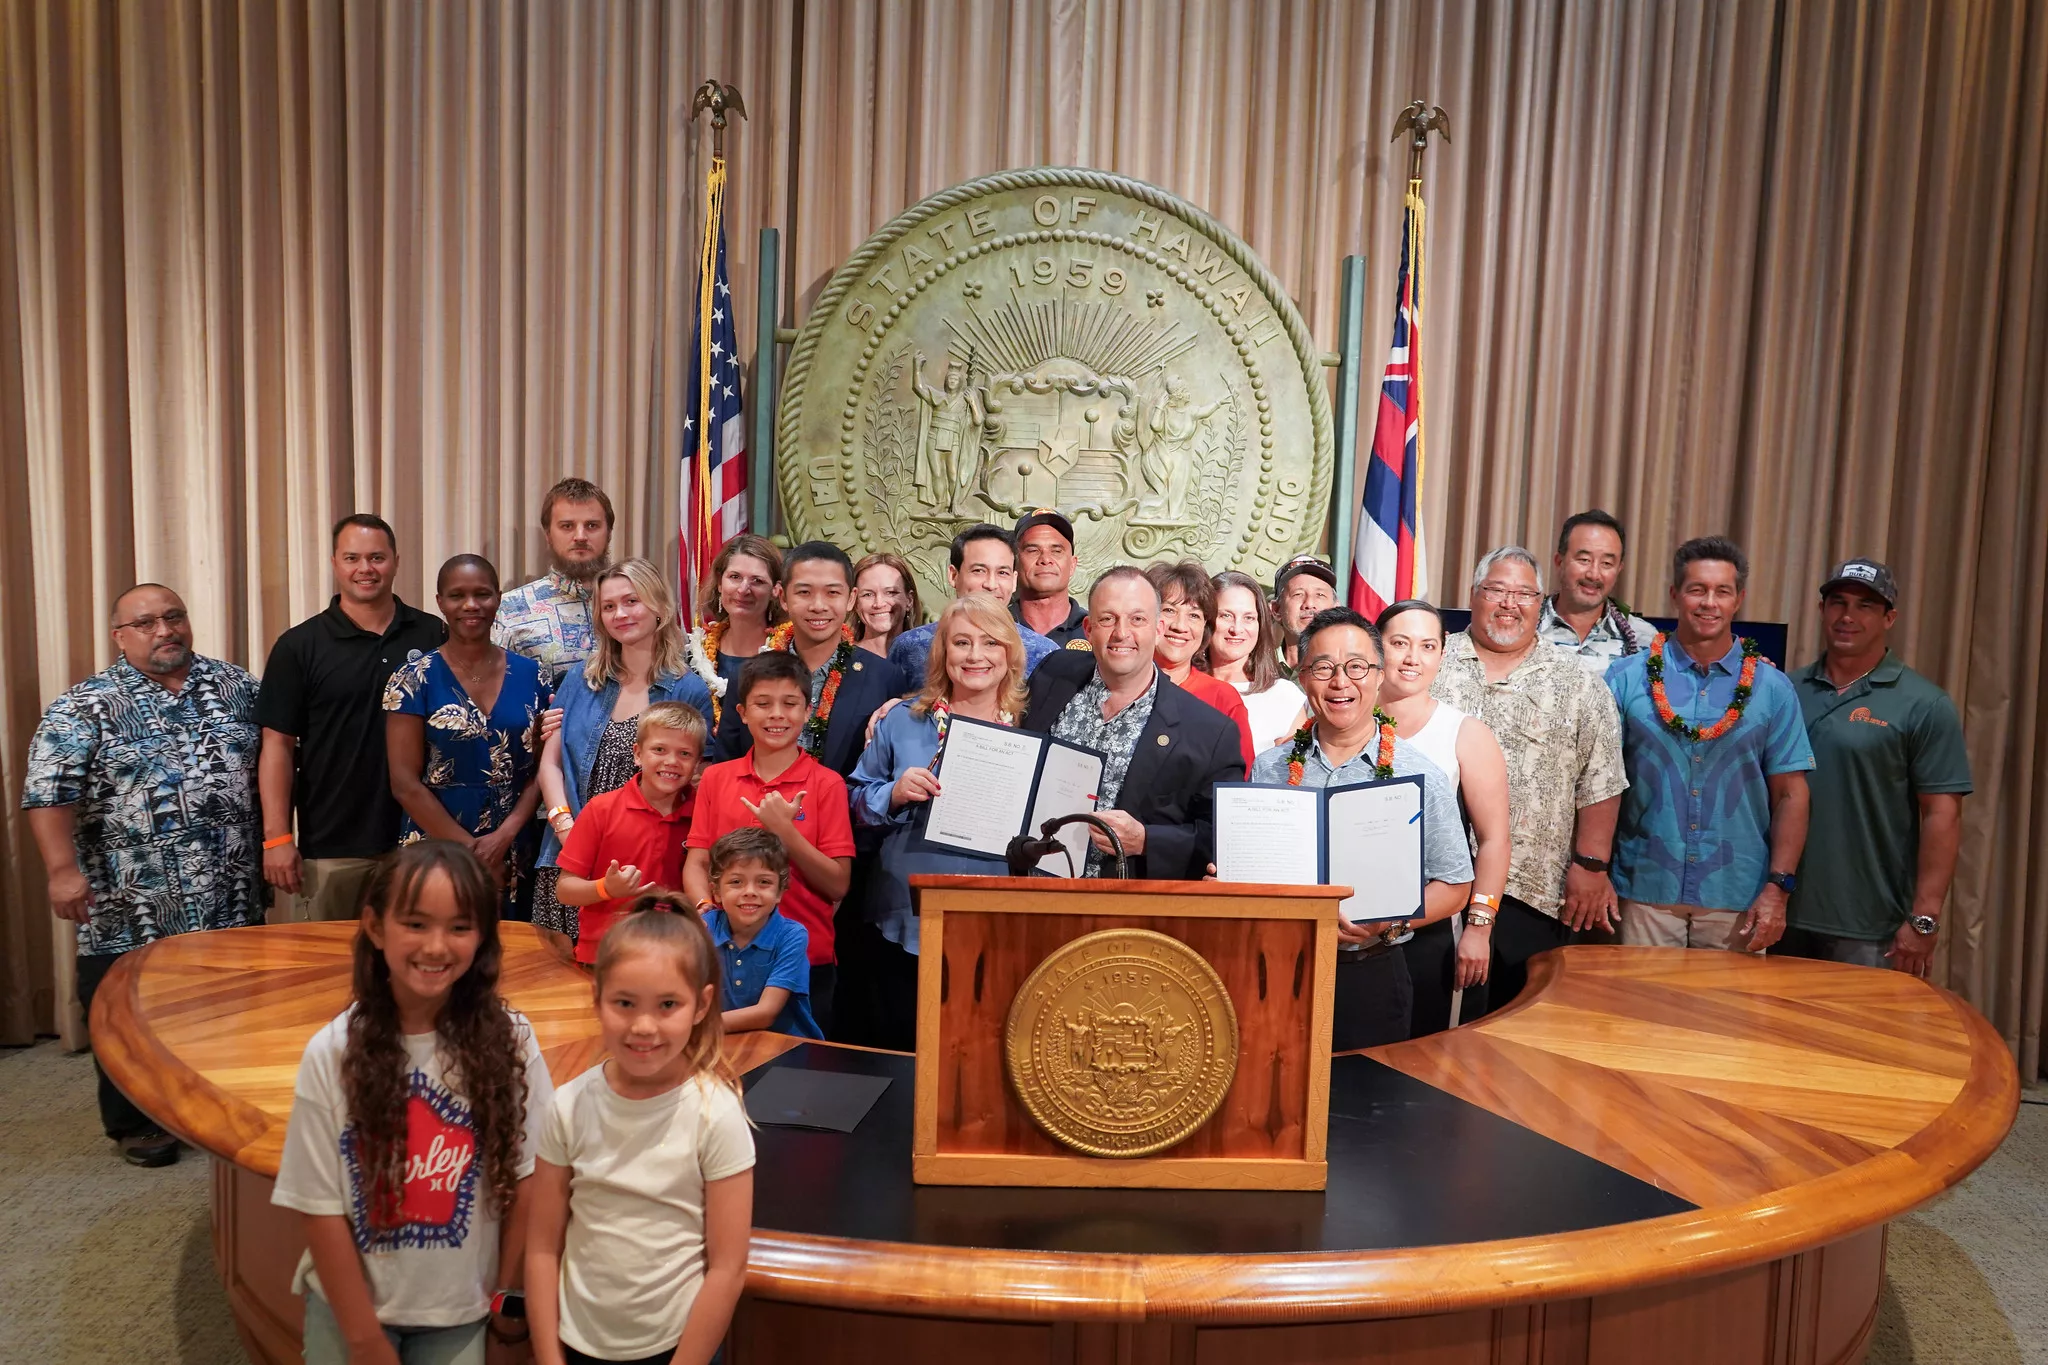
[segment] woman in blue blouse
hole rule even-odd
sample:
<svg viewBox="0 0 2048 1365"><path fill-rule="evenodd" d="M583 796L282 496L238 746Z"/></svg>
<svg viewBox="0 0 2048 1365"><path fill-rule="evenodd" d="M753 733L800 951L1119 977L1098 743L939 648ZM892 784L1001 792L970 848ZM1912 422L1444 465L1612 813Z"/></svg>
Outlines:
<svg viewBox="0 0 2048 1365"><path fill-rule="evenodd" d="M401 844L432 837L467 844L505 889L507 907L514 905L521 871L512 864L515 841L534 813L538 799L535 721L549 699L535 660L506 651L489 640L501 593L496 569L480 556L463 554L444 562L437 577L436 604L448 627L448 640L437 650L405 664L390 676L383 699L390 786L404 813Z"/></svg>
<svg viewBox="0 0 2048 1365"><path fill-rule="evenodd" d="M1003 861L911 850L922 823L920 812L941 787L945 730L953 715L1013 726L1027 704L1024 644L1008 611L993 596L976 593L953 599L938 616L924 690L909 704L893 707L879 722L847 785L856 826L887 829L876 869L859 893L863 896L860 957L873 963L864 975L872 995L859 1003L872 1036L853 1041L904 1051L915 1050L918 920L912 912L908 879L913 873L1003 874ZM852 979L842 976L842 993Z"/></svg>
<svg viewBox="0 0 2048 1365"><path fill-rule="evenodd" d="M672 701L686 702L704 715L710 731L711 696L707 685L689 670L674 601L659 570L647 560L634 557L606 571L593 586L594 651L582 667L563 676L555 704L563 710L560 730L547 740L540 763L540 789L549 817L537 864L533 922L547 940L566 955L574 946L578 922L576 909L562 906L554 894L559 871L555 861L575 819L589 800L623 785L636 770L632 750L639 715L653 703Z"/></svg>

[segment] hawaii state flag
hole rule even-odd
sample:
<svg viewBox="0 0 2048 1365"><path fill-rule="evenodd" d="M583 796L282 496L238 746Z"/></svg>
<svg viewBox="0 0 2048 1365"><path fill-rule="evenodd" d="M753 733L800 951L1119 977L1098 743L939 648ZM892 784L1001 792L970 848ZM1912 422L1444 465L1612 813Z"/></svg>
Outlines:
<svg viewBox="0 0 2048 1365"><path fill-rule="evenodd" d="M696 594L709 575L712 561L729 537L747 529L747 463L738 348L728 276L723 218L724 160L714 157L709 184L705 240L701 251L696 321L687 372L688 388L683 422L681 547L682 613L684 626L695 627Z"/></svg>
<svg viewBox="0 0 2048 1365"><path fill-rule="evenodd" d="M1348 604L1371 620L1391 602L1425 595L1427 587L1419 508L1422 457L1419 323L1424 212L1419 181L1411 181L1406 198L1393 339L1382 382L1355 539Z"/></svg>

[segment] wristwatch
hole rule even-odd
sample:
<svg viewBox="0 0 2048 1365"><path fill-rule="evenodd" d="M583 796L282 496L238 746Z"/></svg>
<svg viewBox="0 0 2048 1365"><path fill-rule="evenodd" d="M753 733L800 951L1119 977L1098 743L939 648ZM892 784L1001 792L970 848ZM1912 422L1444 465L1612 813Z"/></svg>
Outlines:
<svg viewBox="0 0 2048 1365"><path fill-rule="evenodd" d="M1596 859L1574 850L1571 856L1572 863L1593 872L1604 874L1610 871L1610 862Z"/></svg>
<svg viewBox="0 0 2048 1365"><path fill-rule="evenodd" d="M1937 934L1940 926L1938 918L1931 915L1910 915L1909 922L1916 933L1925 937L1931 937Z"/></svg>
<svg viewBox="0 0 2048 1365"><path fill-rule="evenodd" d="M1772 871L1767 876L1767 883L1778 888L1788 896L1794 892L1797 884L1797 878L1795 874Z"/></svg>

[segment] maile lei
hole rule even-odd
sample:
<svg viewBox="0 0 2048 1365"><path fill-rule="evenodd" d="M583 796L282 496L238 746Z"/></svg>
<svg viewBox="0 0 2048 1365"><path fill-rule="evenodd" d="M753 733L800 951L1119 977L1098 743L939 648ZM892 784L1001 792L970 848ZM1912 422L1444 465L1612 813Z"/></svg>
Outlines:
<svg viewBox="0 0 2048 1365"><path fill-rule="evenodd" d="M1694 742L1715 741L1734 729L1750 699L1761 650L1754 640L1746 637L1739 640L1743 656L1743 661L1731 704L1719 720L1705 729L1697 728L1676 714L1668 699L1664 678L1664 655L1665 633L1659 632L1652 641L1646 663L1652 699L1661 725L1673 734Z"/></svg>
<svg viewBox="0 0 2048 1365"><path fill-rule="evenodd" d="M1396 723L1384 712L1376 706L1373 713L1378 728L1379 742L1373 771L1375 779L1384 780L1393 777L1393 758L1396 735ZM1295 732L1287 766L1288 786L1300 786L1303 780L1305 759L1314 741L1315 725L1311 723Z"/></svg>
<svg viewBox="0 0 2048 1365"><path fill-rule="evenodd" d="M826 678L818 700L800 735L800 747L815 758L822 753L830 717L843 675L852 664L856 647L851 625L842 624L839 643L831 657ZM794 623L786 621L770 632L767 648L776 651L789 650L793 642Z"/></svg>

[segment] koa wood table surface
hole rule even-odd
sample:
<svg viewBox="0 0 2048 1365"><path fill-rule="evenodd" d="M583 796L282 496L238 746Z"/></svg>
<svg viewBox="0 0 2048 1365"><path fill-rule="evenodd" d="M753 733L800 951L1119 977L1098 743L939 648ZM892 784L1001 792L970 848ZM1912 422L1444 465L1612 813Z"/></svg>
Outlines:
<svg viewBox="0 0 2048 1365"><path fill-rule="evenodd" d="M735 1365L885 1361L1196 1365L1387 1360L1476 1365L1809 1365L1862 1360L1881 1288L1885 1223L1959 1181L1998 1145L2017 1111L2017 1071L1991 1026L1955 996L1894 972L1696 951L1579 947L1537 958L1525 996L1496 1016L1446 1034L1339 1059L1332 1067L1330 1189L1315 1193L950 1189L909 1182L909 1058L754 1034L733 1042L738 1065L862 1071L900 1078L851 1136L763 1127L749 1282L726 1352ZM299 1309L288 1288L300 1247L295 1217L268 1204L304 1042L346 1004L351 924L283 926L180 936L127 955L96 998L92 1033L105 1069L144 1110L215 1160L214 1242L222 1278L251 1356L267 1363L297 1360ZM599 1059L588 980L547 953L526 926L507 925L503 991L533 1022L558 1085Z"/></svg>

